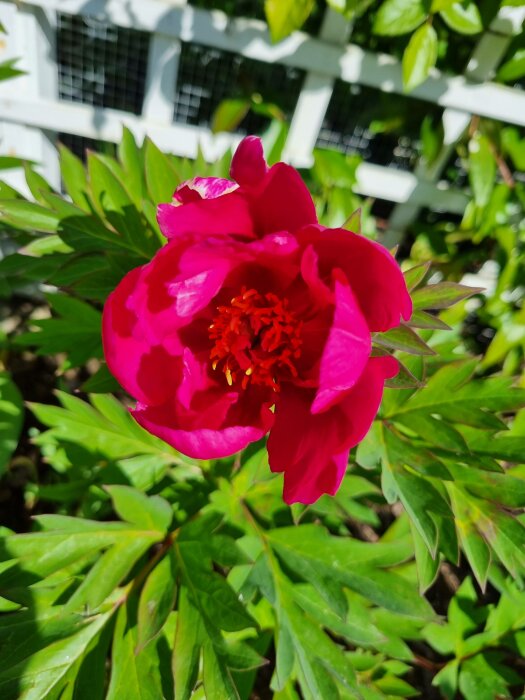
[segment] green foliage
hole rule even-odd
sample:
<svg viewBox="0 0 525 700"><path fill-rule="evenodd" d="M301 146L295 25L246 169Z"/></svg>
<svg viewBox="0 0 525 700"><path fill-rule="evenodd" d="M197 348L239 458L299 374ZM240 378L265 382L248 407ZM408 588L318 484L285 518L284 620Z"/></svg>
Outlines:
<svg viewBox="0 0 525 700"><path fill-rule="evenodd" d="M525 654L525 517L525 390L514 377L523 354L522 311L511 298L523 270L521 188L494 181L503 156L520 161L522 136L513 130L499 132L478 119L461 146L474 199L460 225L416 231L409 259L401 262L415 308L413 317L394 331L373 335L374 354L395 353L402 369L385 393L381 411L368 435L353 453L340 491L308 507L283 505L280 476L271 474L264 444L256 444L234 459L195 462L148 434L133 421L100 356L100 311L107 294L129 269L148 260L162 243L155 219L155 205L170 198L179 182L196 174L226 176L229 156L210 166L164 155L149 139L140 146L126 130L116 157L90 154L87 166L62 146L62 176L70 201L59 196L27 163L25 171L34 202L2 189L3 227L18 249L0 261L1 294L12 303L33 284L51 284L59 289L31 303L0 346L7 371L0 374L0 463L8 470L3 483L21 495L32 522L14 523L21 535L3 527L0 542L0 696L6 700L56 700L241 698L270 693L277 700L415 697L432 682L442 697L471 700L518 695L524 683L518 660ZM360 159L318 149L313 168L305 174L323 223L374 236L370 204L351 193ZM457 257L459 242L496 256L503 272L493 295L461 283L466 259ZM463 331L468 305L477 305L498 327L484 358L468 353ZM26 362L51 362L51 386L27 388L20 365ZM22 430L23 406L16 380L29 400L20 458L12 456ZM273 157L278 159L281 128L273 132ZM422 18L418 32L431 28Z"/></svg>
<svg viewBox="0 0 525 700"><path fill-rule="evenodd" d="M24 410L22 398L19 391L7 372L0 372L0 475L6 470L9 460L17 445L22 428Z"/></svg>

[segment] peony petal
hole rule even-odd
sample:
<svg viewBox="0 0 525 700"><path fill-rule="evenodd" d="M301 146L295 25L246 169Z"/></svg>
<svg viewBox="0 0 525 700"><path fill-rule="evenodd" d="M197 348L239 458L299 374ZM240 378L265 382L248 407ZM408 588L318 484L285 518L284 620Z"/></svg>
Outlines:
<svg viewBox="0 0 525 700"><path fill-rule="evenodd" d="M326 410L335 403L356 384L366 365L371 351L371 338L367 323L342 272L335 280L335 309L332 324L321 359L319 377L319 388L311 407L312 413L318 413Z"/></svg>
<svg viewBox="0 0 525 700"><path fill-rule="evenodd" d="M216 198L199 200L180 205L168 204L159 205L157 211L157 217L160 228L164 236L169 239L193 236L197 237L214 236L237 236L254 237L252 220L248 203L245 197L235 191Z"/></svg>
<svg viewBox="0 0 525 700"><path fill-rule="evenodd" d="M202 199L214 199L234 191L239 188L235 182L227 179L211 177L196 177L191 180L185 181L178 186L174 194L174 199L182 204L198 201Z"/></svg>
<svg viewBox="0 0 525 700"><path fill-rule="evenodd" d="M137 268L126 275L119 285L108 298L103 310L102 335L105 358L111 372L128 393L138 400L153 404L162 403L173 393L181 374L181 361L171 354L163 346L148 341L142 322L131 309L133 294L141 282L142 268Z"/></svg>
<svg viewBox="0 0 525 700"><path fill-rule="evenodd" d="M237 148L232 160L230 171L231 177L242 186L253 187L257 185L265 176L268 170L264 155L261 138L254 136L247 136L241 142Z"/></svg>
<svg viewBox="0 0 525 700"><path fill-rule="evenodd" d="M386 248L364 237L342 229L328 229L321 226L309 226L296 235L303 245L313 245L319 259L319 265L322 277L329 278L334 268L341 268L344 272L372 332L385 331L400 324L402 318L409 321L412 311L412 303L401 271L396 261Z"/></svg>
<svg viewBox="0 0 525 700"><path fill-rule="evenodd" d="M310 410L313 392L289 386L283 388L275 413L275 422L267 442L271 471L284 471L284 498L287 503L312 503L325 493L334 495L344 474L348 451L365 437L379 408L385 380L395 375L398 368L397 361L391 357L370 358L359 380L342 401L323 413L312 414Z"/></svg>
<svg viewBox="0 0 525 700"><path fill-rule="evenodd" d="M187 456L200 459L213 459L229 456L243 449L249 444L262 438L271 427L274 417L267 404L249 408L245 417L252 422L234 421L242 415L236 404L240 399L234 392L208 391L196 397L201 410L188 411L175 401L154 407L138 404L132 414L139 424L151 433L159 437Z"/></svg>
<svg viewBox="0 0 525 700"><path fill-rule="evenodd" d="M261 235L283 230L291 232L308 225L317 223L317 217L314 204L307 188L299 174L295 169L284 163L277 163L269 171L257 192L253 194L252 207L252 212L256 230Z"/></svg>

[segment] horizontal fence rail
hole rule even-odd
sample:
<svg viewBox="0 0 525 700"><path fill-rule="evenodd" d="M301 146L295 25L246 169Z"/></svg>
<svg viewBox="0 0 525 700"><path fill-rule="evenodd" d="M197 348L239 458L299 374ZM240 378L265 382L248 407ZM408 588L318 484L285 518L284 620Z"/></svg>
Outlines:
<svg viewBox="0 0 525 700"><path fill-rule="evenodd" d="M174 121L175 90L180 68L181 47L191 42L262 62L291 67L305 72L285 149L285 158L298 167L309 166L336 81L366 86L409 99L416 98L444 108L446 140L439 167L430 172L419 166L414 173L365 162L358 167L355 191L364 196L387 200L398 205L394 213L394 235L411 222L421 206L462 215L468 196L439 179L448 154L474 114L525 127L525 92L484 81L496 67L513 35L519 32L525 17L525 7L505 7L484 35L465 75L447 76L434 71L429 79L406 96L403 92L400 62L391 56L369 52L348 41L351 26L329 9L317 38L298 31L276 45L272 44L264 21L228 17L223 12L197 9L181 1L147 0L0 0L0 17L9 32L4 57L19 56L28 75L0 86L0 134L2 151L42 162L42 170L56 186L61 182L52 144L58 132L104 141L119 142L124 124L139 138L149 135L161 148L194 159L200 148L207 160L214 160L239 142L239 134L212 134L208 128ZM56 12L107 21L116 26L151 33L141 114L58 99L56 47ZM12 175L15 181L23 189L19 174ZM488 54L482 46L492 47Z"/></svg>

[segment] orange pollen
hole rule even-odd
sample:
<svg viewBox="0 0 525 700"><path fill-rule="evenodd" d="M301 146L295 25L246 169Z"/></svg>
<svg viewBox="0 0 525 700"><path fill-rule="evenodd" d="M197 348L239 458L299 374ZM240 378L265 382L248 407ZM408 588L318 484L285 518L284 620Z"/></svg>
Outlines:
<svg viewBox="0 0 525 700"><path fill-rule="evenodd" d="M254 289L242 288L240 295L233 298L229 305L217 306L218 313L209 327L209 337L214 343L210 355L212 368L223 372L229 385L239 384L244 390L249 384L268 386L278 393L281 379L298 376L294 360L300 357L302 344L301 331L302 324L289 309L287 299L281 299L273 293L261 294Z"/></svg>

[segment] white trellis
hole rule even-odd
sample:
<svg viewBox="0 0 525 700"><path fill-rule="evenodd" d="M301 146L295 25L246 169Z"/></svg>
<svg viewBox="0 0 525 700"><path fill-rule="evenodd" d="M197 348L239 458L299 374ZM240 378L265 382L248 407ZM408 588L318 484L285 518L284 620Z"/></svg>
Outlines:
<svg viewBox="0 0 525 700"><path fill-rule="evenodd" d="M342 17L328 9L318 37L296 32L279 44L272 45L264 21L228 17L221 12L196 9L182 0L0 0L0 19L8 31L0 60L18 56L27 75L0 85L0 152L36 160L47 178L58 187L60 178L54 142L58 132L118 143L124 124L140 138L147 133L160 147L182 156L196 157L199 146L207 159L219 157L240 138L230 134L214 135L206 128L173 122L174 101L182 42L191 42L240 54L246 58L298 68L307 72L293 115L285 150L285 159L297 166L310 166L315 145L333 92L335 79L360 84L397 95L403 94L400 63L393 56L368 52L349 42L351 27ZM479 42L464 75L447 76L436 72L409 95L443 107L444 147L432 169L420 166L412 173L367 163L358 166L356 192L396 203L386 239L392 244L423 207L462 214L468 196L439 179L455 145L474 114L521 126L525 125L525 92L489 82L514 34L520 32L525 16L525 7L504 7ZM56 58L56 12L98 18L120 27L138 29L151 33L144 98L141 115L59 99ZM23 189L21 174L10 172L11 184Z"/></svg>

